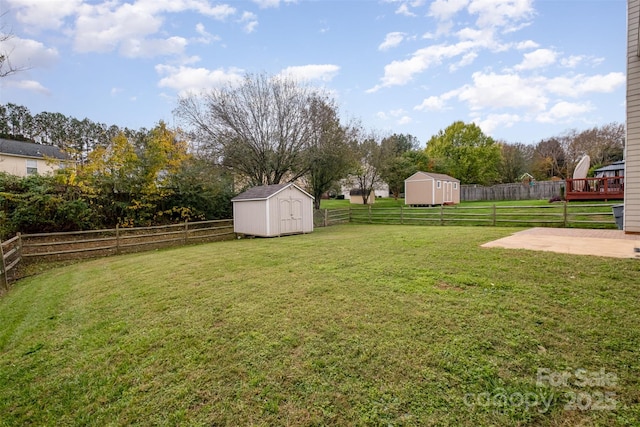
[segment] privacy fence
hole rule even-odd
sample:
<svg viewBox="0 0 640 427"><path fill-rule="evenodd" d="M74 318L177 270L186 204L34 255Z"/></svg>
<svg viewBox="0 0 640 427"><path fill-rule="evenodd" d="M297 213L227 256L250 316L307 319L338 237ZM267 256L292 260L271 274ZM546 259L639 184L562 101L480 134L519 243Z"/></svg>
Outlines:
<svg viewBox="0 0 640 427"><path fill-rule="evenodd" d="M60 261L105 256L149 250L181 245L231 239L235 238L232 219L195 222L186 222L178 224L148 227L120 228L71 232L31 234L20 234L0 244L2 258L0 287L6 290L10 283L21 277L23 272L20 267L30 262L45 261Z"/></svg>
<svg viewBox="0 0 640 427"><path fill-rule="evenodd" d="M520 183L502 184L487 187L475 185L461 185L461 201L489 201L518 200L529 200L550 199L561 194L561 187L565 185L564 181L536 181L533 185Z"/></svg>

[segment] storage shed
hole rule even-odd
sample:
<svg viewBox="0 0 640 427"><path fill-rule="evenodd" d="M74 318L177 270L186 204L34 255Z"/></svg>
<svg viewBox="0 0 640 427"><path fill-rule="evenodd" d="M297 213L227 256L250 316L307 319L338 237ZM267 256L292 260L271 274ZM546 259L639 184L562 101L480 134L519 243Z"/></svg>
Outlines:
<svg viewBox="0 0 640 427"><path fill-rule="evenodd" d="M364 196L362 190L358 189L351 189L349 193L350 197L349 198L351 204L364 204ZM376 197L373 189L370 193L366 204L370 205L375 203L375 199Z"/></svg>
<svg viewBox="0 0 640 427"><path fill-rule="evenodd" d="M313 231L313 197L293 183L267 185L254 187L240 194L233 199L234 232L242 234L264 237L272 237L293 234L308 233Z"/></svg>
<svg viewBox="0 0 640 427"><path fill-rule="evenodd" d="M413 206L430 205L456 204L460 203L460 181L448 175L428 172L417 172L405 180L405 204Z"/></svg>

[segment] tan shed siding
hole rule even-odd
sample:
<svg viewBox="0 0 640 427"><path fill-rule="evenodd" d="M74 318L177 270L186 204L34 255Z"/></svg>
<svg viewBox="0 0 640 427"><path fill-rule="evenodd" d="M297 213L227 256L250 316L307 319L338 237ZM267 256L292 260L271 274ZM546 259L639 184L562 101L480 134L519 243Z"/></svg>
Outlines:
<svg viewBox="0 0 640 427"><path fill-rule="evenodd" d="M453 201L455 204L459 204L460 202L460 191L461 193L460 183L454 181L453 186L454 184L453 193Z"/></svg>
<svg viewBox="0 0 640 427"><path fill-rule="evenodd" d="M234 213L234 231L237 233L260 236L268 236L268 231L265 205L266 201L239 201L233 203Z"/></svg>
<svg viewBox="0 0 640 427"><path fill-rule="evenodd" d="M433 197L433 181L427 178L420 177L415 180L406 181L405 186L405 204L410 205L419 205L434 204Z"/></svg>
<svg viewBox="0 0 640 427"><path fill-rule="evenodd" d="M625 194L624 227L626 232L640 233L640 59L638 55L638 33L640 13L640 0L628 0L628 17L627 26L628 30L627 49L627 138L625 158L626 162L625 173Z"/></svg>
<svg viewBox="0 0 640 427"><path fill-rule="evenodd" d="M434 183L433 184L435 189L434 196L434 202L432 203L439 205L443 204L444 198L444 182L446 181L436 179ZM440 188L438 188L438 181L440 184Z"/></svg>

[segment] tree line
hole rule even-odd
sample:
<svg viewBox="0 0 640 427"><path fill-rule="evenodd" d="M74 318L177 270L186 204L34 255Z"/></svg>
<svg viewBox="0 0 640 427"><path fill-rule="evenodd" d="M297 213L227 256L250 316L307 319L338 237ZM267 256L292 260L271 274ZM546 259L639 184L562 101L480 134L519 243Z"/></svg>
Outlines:
<svg viewBox="0 0 640 427"><path fill-rule="evenodd" d="M414 136L406 134L386 134L366 128L357 120L343 120L335 100L325 91L285 77L247 74L241 84L223 86L180 98L174 112L181 126L171 130L162 121L151 129L133 130L47 112L32 115L27 108L13 104L0 105L0 136L58 146L72 155L79 166L61 170L51 177L0 177L0 200L4 205L2 220L4 234L16 231L47 231L158 224L186 220L231 217L230 197L251 186L297 181L314 196L317 209L324 194L338 192L339 185L359 189L365 198L382 182L387 183L392 194L397 198L404 189L404 179L419 170L443 173L459 178L461 183L486 185L518 181L525 172L540 180L568 177L582 155L589 154L593 165L598 166L622 159L625 133L623 125L614 123L581 131L574 130L531 144L496 141L473 123L455 122L431 137L424 146Z"/></svg>

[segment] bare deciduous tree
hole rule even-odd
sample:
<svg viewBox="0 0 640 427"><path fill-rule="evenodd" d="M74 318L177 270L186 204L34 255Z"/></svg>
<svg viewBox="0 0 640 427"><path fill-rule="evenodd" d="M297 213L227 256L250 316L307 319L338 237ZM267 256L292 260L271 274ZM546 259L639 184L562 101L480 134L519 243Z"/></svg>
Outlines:
<svg viewBox="0 0 640 427"><path fill-rule="evenodd" d="M11 31L6 31L4 22L0 27L0 78L6 77L19 71L22 71L26 68L16 67L11 63L10 58L12 51L8 46L8 41L15 37ZM0 14L0 22L3 22L3 19L7 12Z"/></svg>
<svg viewBox="0 0 640 427"><path fill-rule="evenodd" d="M374 134L368 134L362 127L353 127L351 138L355 154L356 152L357 165L355 169L351 174L351 181L360 192L362 196L364 204L368 204L368 201L371 194L380 183L382 170L384 161L384 153L380 143L380 138Z"/></svg>
<svg viewBox="0 0 640 427"><path fill-rule="evenodd" d="M313 102L322 101L323 97L318 91L285 77L274 77L263 75L246 75L241 84L212 89L197 96L193 95L181 98L175 112L191 128L191 136L208 148L212 154L233 170L246 177L252 185L273 184L294 180L304 175L308 170L305 153L314 133L314 120L311 106Z"/></svg>
<svg viewBox="0 0 640 427"><path fill-rule="evenodd" d="M327 99L317 99L310 104L313 121L313 129L308 147L306 149L306 157L308 164L308 171L305 176L309 191L314 197L314 209L319 209L322 195L332 188L335 183L346 176L354 164L355 159L347 137L349 129L341 125L338 116L337 107Z"/></svg>

